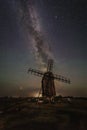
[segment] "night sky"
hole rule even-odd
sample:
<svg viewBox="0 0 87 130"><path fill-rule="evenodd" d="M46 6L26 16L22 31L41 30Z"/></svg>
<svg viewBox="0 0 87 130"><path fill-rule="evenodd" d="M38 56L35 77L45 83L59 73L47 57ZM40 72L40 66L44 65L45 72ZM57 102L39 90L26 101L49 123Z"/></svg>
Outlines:
<svg viewBox="0 0 87 130"><path fill-rule="evenodd" d="M86 81L87 73L87 60L86 41L87 43L86 32L87 23L86 4L87 4L86 0L0 0L0 96L37 96L38 92L41 87L41 78L27 73L29 67L38 70L45 71L47 66L47 62L50 58L54 60L54 64L53 71L55 74L59 74L71 79L71 84L66 84L55 80L55 86L57 95L70 96L87 96L87 79Z"/></svg>

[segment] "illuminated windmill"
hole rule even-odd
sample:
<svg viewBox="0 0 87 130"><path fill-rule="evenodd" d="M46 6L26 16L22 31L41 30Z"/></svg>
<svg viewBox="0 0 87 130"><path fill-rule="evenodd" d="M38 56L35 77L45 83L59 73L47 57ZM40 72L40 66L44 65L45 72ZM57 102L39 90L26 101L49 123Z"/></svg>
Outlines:
<svg viewBox="0 0 87 130"><path fill-rule="evenodd" d="M62 81L62 82L70 84L70 79L65 78L64 76L58 75L52 73L53 65L53 61L54 60L50 59L48 61L47 71L45 73L41 71L32 69L31 68L27 71L33 73L34 75L42 77L42 83L41 81L42 86L41 87L42 93L42 97L49 98L50 98L50 99L56 95L55 87L54 80Z"/></svg>

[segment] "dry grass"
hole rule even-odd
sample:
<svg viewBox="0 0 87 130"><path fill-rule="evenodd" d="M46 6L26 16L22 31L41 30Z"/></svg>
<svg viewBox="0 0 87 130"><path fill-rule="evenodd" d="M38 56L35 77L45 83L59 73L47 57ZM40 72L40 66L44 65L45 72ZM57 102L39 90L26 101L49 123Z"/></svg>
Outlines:
<svg viewBox="0 0 87 130"><path fill-rule="evenodd" d="M21 102L16 103L18 102L12 103L14 102L9 103L9 102L5 104L0 107L3 108L4 113L0 114L0 130L35 130L39 129L43 130L47 129L51 130L55 129L62 130L87 130L87 111L86 106L87 108L87 102L81 101L79 100L77 104L77 101L73 101L72 104L65 103L47 104L42 104L30 103L26 100Z"/></svg>

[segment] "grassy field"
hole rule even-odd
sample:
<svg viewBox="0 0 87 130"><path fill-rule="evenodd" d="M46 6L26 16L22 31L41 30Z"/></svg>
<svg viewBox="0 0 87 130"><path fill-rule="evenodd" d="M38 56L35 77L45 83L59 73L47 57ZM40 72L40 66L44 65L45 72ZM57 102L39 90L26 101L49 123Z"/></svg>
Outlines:
<svg viewBox="0 0 87 130"><path fill-rule="evenodd" d="M49 103L45 104L38 104L35 102L30 102L26 99L20 99L22 100L15 99L17 100L12 99L10 100L5 99L7 100L1 100L0 103L0 130L49 130L55 130L53 129L60 130L87 130L87 100L75 99L73 99L71 103L65 102L57 102L54 104Z"/></svg>

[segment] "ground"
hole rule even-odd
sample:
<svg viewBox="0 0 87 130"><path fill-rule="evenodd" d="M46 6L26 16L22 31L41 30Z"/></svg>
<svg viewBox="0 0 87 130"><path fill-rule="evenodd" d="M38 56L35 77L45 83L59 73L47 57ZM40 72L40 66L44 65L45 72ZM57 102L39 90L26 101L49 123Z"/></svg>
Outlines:
<svg viewBox="0 0 87 130"><path fill-rule="evenodd" d="M23 98L17 99L13 98L7 99L9 98L1 98L0 101L0 130L37 130L54 130L52 129L61 130L87 130L87 100L81 99L73 99L69 102L65 100L59 101L55 103L51 104L52 103L38 103L33 100L31 102L31 100L27 98Z"/></svg>

